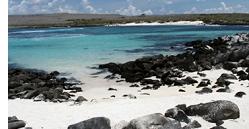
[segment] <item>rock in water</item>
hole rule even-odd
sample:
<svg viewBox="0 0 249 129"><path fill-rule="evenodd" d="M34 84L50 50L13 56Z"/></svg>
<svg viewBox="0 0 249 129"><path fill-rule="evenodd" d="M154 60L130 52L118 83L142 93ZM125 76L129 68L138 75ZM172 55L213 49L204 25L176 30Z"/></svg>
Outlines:
<svg viewBox="0 0 249 129"><path fill-rule="evenodd" d="M78 123L71 125L68 126L68 129L111 129L110 122L111 121L107 118L103 117L94 117L96 118L92 118Z"/></svg>
<svg viewBox="0 0 249 129"><path fill-rule="evenodd" d="M219 122L223 120L232 119L236 119L240 117L240 111L237 105L234 103L230 101L222 100L218 100L220 101L216 101L207 103L203 103L195 105L188 106L186 112L187 115L194 116L199 116L203 117L203 119L207 120L207 121L215 123Z"/></svg>
<svg viewBox="0 0 249 129"><path fill-rule="evenodd" d="M181 129L181 125L178 121L172 120L168 118L163 116L163 115L159 113L154 113L156 114L152 114L144 116L131 120L128 126L125 128L123 129Z"/></svg>

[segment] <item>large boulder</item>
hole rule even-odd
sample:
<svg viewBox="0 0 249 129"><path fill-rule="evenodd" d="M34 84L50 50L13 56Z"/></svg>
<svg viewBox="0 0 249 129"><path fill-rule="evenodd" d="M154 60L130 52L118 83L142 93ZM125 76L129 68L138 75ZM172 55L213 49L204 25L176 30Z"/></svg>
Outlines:
<svg viewBox="0 0 249 129"><path fill-rule="evenodd" d="M174 119L180 122L182 122L189 123L190 121L190 120L183 110L180 109L176 107L174 108L168 109L165 114L166 117L169 117Z"/></svg>
<svg viewBox="0 0 249 129"><path fill-rule="evenodd" d="M111 121L107 118L103 117L94 117L96 118L92 118L78 123L71 125L68 126L68 129L111 129L110 122Z"/></svg>
<svg viewBox="0 0 249 129"><path fill-rule="evenodd" d="M216 101L207 103L201 103L196 105L192 105L187 107L186 114L192 116L200 116L204 118L206 120L210 122L216 123L221 121L223 120L232 119L236 119L240 117L240 111L237 105L234 103L230 101L222 100L218 100L220 101Z"/></svg>
<svg viewBox="0 0 249 129"><path fill-rule="evenodd" d="M178 121L174 120L169 119L171 118L164 117L162 114L158 113L154 113L156 114L152 114L144 116L131 120L128 126L125 128L123 129L181 129L181 125Z"/></svg>

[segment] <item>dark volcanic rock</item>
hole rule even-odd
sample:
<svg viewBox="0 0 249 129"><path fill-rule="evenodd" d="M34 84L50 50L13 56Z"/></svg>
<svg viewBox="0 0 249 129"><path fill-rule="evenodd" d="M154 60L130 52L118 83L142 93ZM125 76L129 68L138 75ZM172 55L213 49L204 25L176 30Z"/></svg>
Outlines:
<svg viewBox="0 0 249 129"><path fill-rule="evenodd" d="M195 92L199 94L212 93L213 91L213 90L209 88L205 87L203 88L199 91L197 91Z"/></svg>
<svg viewBox="0 0 249 129"><path fill-rule="evenodd" d="M216 126L211 128L212 129L227 129L222 126Z"/></svg>
<svg viewBox="0 0 249 129"><path fill-rule="evenodd" d="M53 101L58 99L61 101L66 101L73 95L66 93L68 92L63 92L63 90L72 90L75 92L79 92L83 90L80 87L74 86L80 83L75 81L71 83L66 78L62 78L56 77L60 74L58 71L54 71L50 73L45 72L40 70L31 69L15 68L9 68L8 79L9 83L8 90L9 96L8 94L9 99L21 98L24 99L34 99L34 101L48 101L46 100Z"/></svg>
<svg viewBox="0 0 249 129"><path fill-rule="evenodd" d="M107 118L103 117L94 117L96 118L92 118L78 123L71 125L68 126L68 129L111 129L110 122L111 121Z"/></svg>
<svg viewBox="0 0 249 129"><path fill-rule="evenodd" d="M162 114L158 113L154 113L156 114L152 114L144 116L134 119L129 122L128 126L123 129L127 129L157 129L181 129L181 125L178 121L172 120L168 119L170 118L164 117Z"/></svg>
<svg viewBox="0 0 249 129"><path fill-rule="evenodd" d="M240 117L240 112L238 106L232 102L231 101L219 100L220 101L216 101L207 103L203 103L195 105L188 106L186 112L187 115L194 116L200 116L204 119L210 122L216 123L223 120L232 119L236 119Z"/></svg>
<svg viewBox="0 0 249 129"><path fill-rule="evenodd" d="M26 123L22 120L17 120L19 119L15 116L11 117L8 117L8 129L17 129L22 128L26 126Z"/></svg>
<svg viewBox="0 0 249 129"><path fill-rule="evenodd" d="M100 65L99 68L103 69L107 69L114 74L118 74L128 82L141 82L141 84L151 84L155 86L154 89L160 88L160 83L168 85L175 85L192 84L197 82L189 78L183 79L178 79L183 77L183 71L193 72L197 72L201 76L206 76L200 72L204 70L209 70L214 67L219 68L224 68L230 70L235 69L241 66L248 67L249 53L249 44L244 42L248 42L249 36L248 34L236 34L238 35L219 37L212 40L202 41L203 40L192 41L186 45L190 48L187 51L177 55L170 55L165 56L161 55L140 58L134 61L130 61L122 64L111 63ZM161 79L161 82L156 82L145 80L143 79L154 76ZM249 78L249 75L244 75L240 77L242 81L242 79ZM235 40L239 38L241 40ZM14 85L19 85L18 83Z"/></svg>
<svg viewBox="0 0 249 129"><path fill-rule="evenodd" d="M185 90L181 89L177 90L180 92L187 92Z"/></svg>
<svg viewBox="0 0 249 129"><path fill-rule="evenodd" d="M245 96L246 94L246 93L241 91L239 93L238 91L235 95L235 97L239 97L242 98L244 94Z"/></svg>
<svg viewBox="0 0 249 129"><path fill-rule="evenodd" d="M229 87L227 85L225 88L221 88L215 91L218 92L225 92L230 93L231 91Z"/></svg>
<svg viewBox="0 0 249 129"><path fill-rule="evenodd" d="M190 77L188 77L183 80L187 83L185 84L191 84L198 83L198 81Z"/></svg>
<svg viewBox="0 0 249 129"><path fill-rule="evenodd" d="M108 88L108 91L117 91L117 89L113 88Z"/></svg>
<svg viewBox="0 0 249 129"><path fill-rule="evenodd" d="M139 85L137 84L133 84L128 87L139 87Z"/></svg>
<svg viewBox="0 0 249 129"><path fill-rule="evenodd" d="M227 79L232 79L236 80L238 78L234 75L232 74L228 74L224 73L218 78Z"/></svg>
<svg viewBox="0 0 249 129"><path fill-rule="evenodd" d="M232 70L233 68L237 68L238 67L238 63L236 62L226 62L223 64L223 68L227 70Z"/></svg>
<svg viewBox="0 0 249 129"><path fill-rule="evenodd" d="M197 87L197 88L204 87L205 87L211 84L211 83L209 79L203 79L199 84Z"/></svg>

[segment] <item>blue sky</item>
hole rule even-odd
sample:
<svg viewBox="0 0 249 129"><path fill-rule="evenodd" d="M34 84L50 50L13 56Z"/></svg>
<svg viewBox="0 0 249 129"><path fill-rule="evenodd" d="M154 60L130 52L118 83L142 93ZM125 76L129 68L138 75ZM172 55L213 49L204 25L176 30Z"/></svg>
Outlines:
<svg viewBox="0 0 249 129"><path fill-rule="evenodd" d="M235 12L238 13L249 13L249 0L9 0L8 10L10 14L29 14L52 13L106 13L128 15L136 15L145 14L150 15L155 14L153 15L160 14L158 15L164 14L168 14L191 13L231 13Z"/></svg>

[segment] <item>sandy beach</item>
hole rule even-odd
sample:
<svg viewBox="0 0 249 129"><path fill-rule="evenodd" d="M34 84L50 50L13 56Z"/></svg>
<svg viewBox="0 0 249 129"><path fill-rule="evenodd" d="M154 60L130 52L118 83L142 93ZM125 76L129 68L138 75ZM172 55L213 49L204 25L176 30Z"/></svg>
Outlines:
<svg viewBox="0 0 249 129"><path fill-rule="evenodd" d="M166 110L180 104L195 104L217 100L229 100L235 103L239 106L241 113L241 118L234 120L228 120L222 125L230 129L239 128L246 128L249 123L247 117L249 113L247 106L249 104L248 99L248 95L244 96L241 98L234 97L234 94L239 91L243 91L247 94L249 94L248 85L249 81L230 80L235 83L230 85L231 93L216 93L204 94L202 95L193 93L201 88L194 88L197 86L186 85L179 87L176 86L172 87L163 86L157 90L140 90L141 88L137 88L127 87L131 84L125 82L119 83L115 83L115 79L110 81L99 78L99 81L90 82L102 86L91 88L90 83L83 85L82 84L83 92L77 94L77 96L81 95L88 99L88 102L84 102L80 105L74 105L73 102L60 103L42 102L34 102L31 100L23 100L21 99L9 100L8 104L9 110L8 112L9 116L16 115L27 122L27 127L31 126L36 129L56 129L67 128L68 125L76 123L93 117L104 116L110 118L112 126L123 120L128 121L137 117L154 113L160 113L164 114ZM208 76L204 77L197 76L197 72L184 73L185 76L198 77L194 79L199 81L202 79L207 78L211 80L212 84L211 86L215 83L217 78L223 73L232 73L229 71L221 69L217 70L203 71ZM199 117L189 117L193 120L198 120L201 124L203 129L211 128L216 125L206 121ZM131 99L122 97L123 94L134 94L138 99ZM108 91L108 87L116 88L118 91ZM179 89L185 89L186 93L178 92ZM141 93L148 93L151 95L141 95ZM115 98L111 98L110 95L115 95Z"/></svg>

